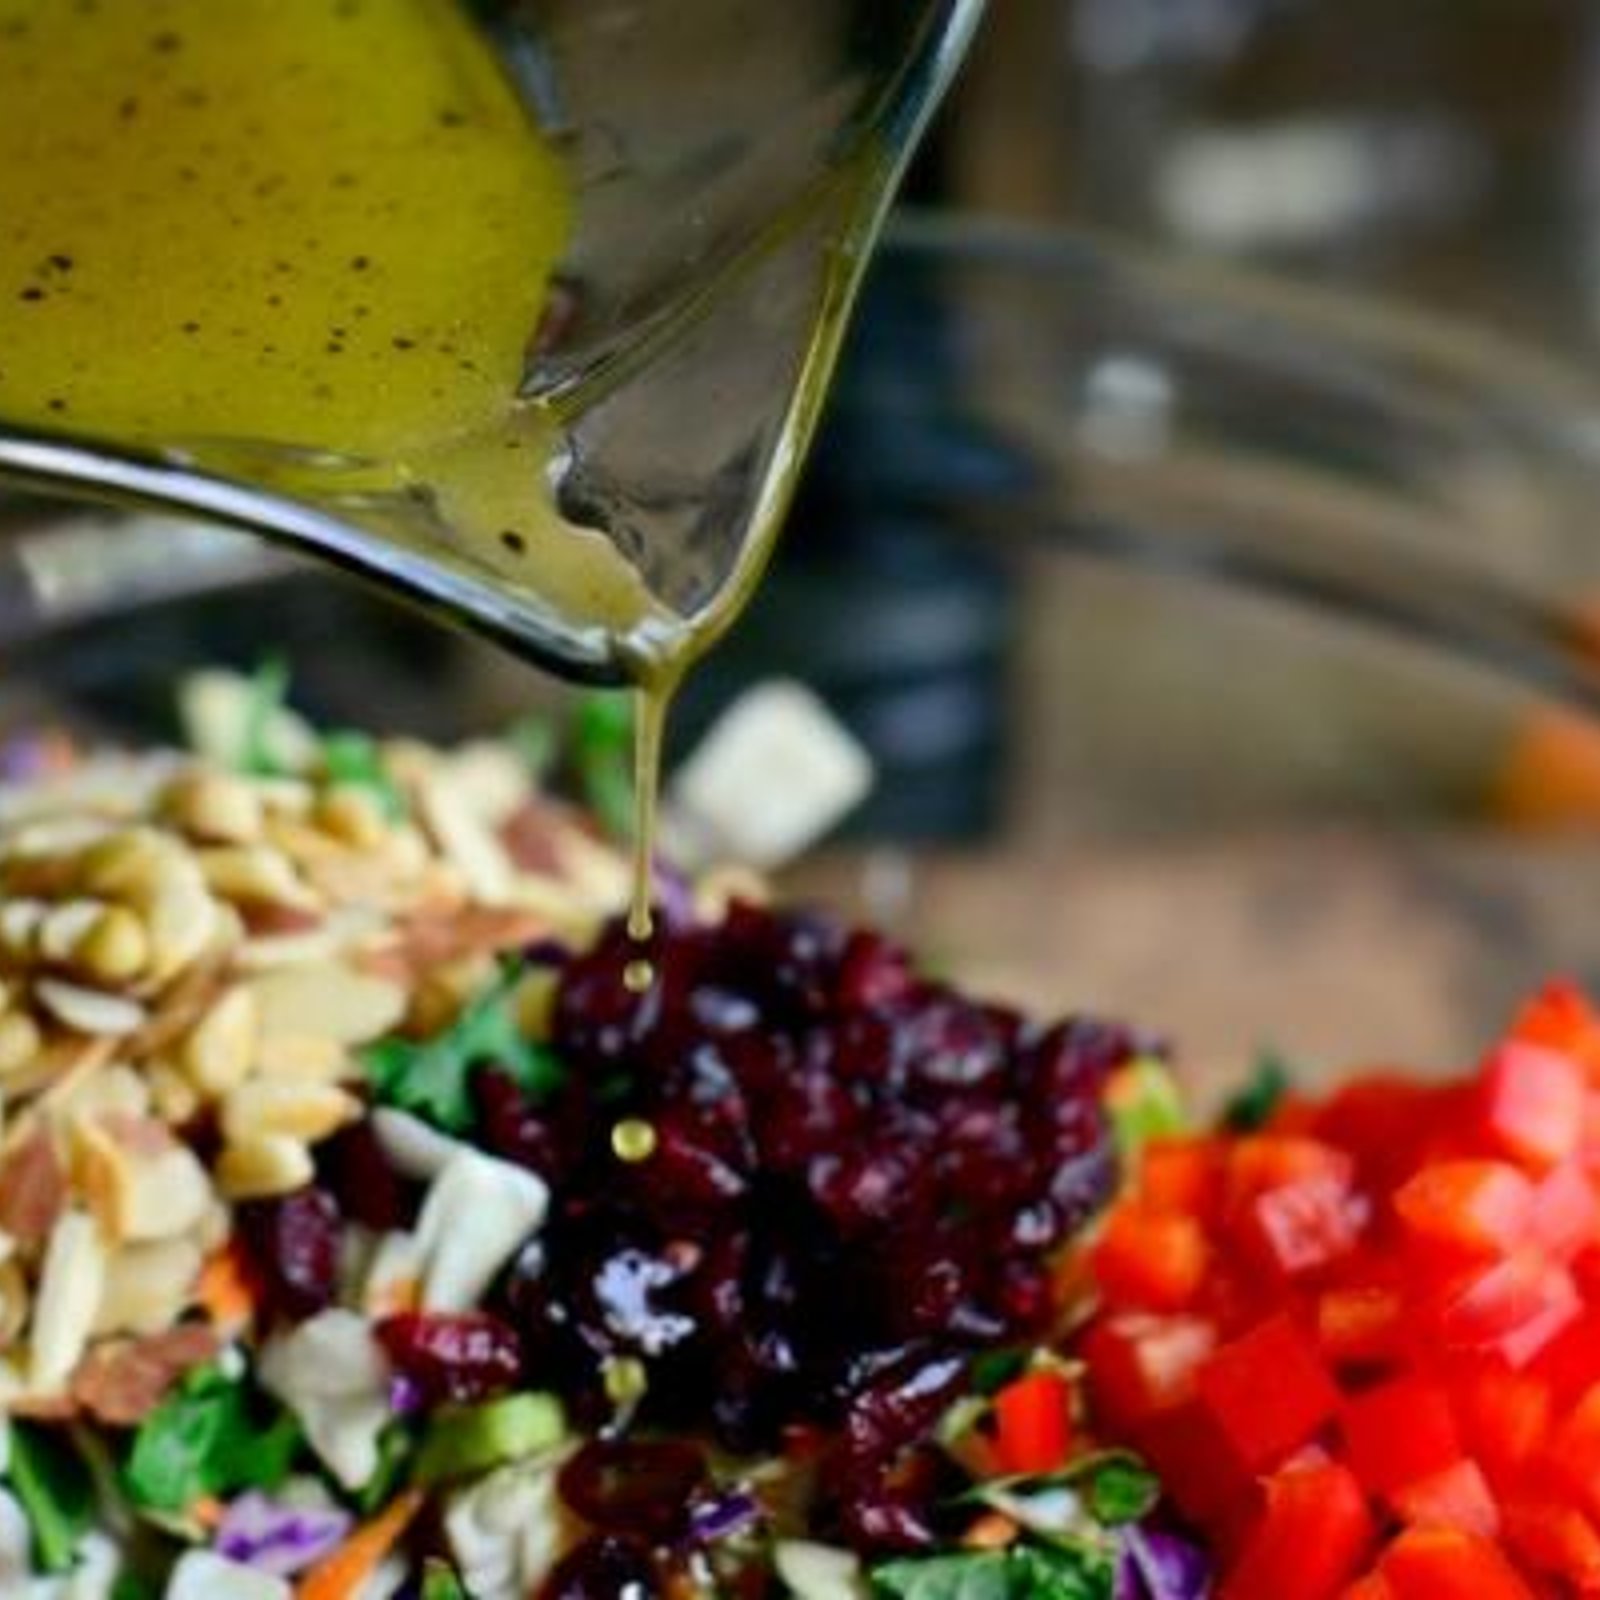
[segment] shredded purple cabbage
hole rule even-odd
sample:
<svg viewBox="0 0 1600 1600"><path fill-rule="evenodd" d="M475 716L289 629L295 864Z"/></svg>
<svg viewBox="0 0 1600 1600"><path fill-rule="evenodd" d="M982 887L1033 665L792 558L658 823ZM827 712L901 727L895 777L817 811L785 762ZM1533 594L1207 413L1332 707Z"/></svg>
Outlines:
<svg viewBox="0 0 1600 1600"><path fill-rule="evenodd" d="M252 1490L230 1502L215 1535L215 1549L221 1556L276 1576L291 1577L313 1565L343 1542L355 1524L350 1514L336 1507L283 1506Z"/></svg>
<svg viewBox="0 0 1600 1600"><path fill-rule="evenodd" d="M427 1397L422 1388L415 1380L400 1372L395 1372L390 1376L388 1388L388 1401L390 1409L398 1416L412 1416L427 1408Z"/></svg>
<svg viewBox="0 0 1600 1600"><path fill-rule="evenodd" d="M1212 1588L1210 1563L1202 1551L1189 1541L1147 1522L1124 1528L1122 1548L1116 1571L1114 1600L1207 1600Z"/></svg>
<svg viewBox="0 0 1600 1600"><path fill-rule="evenodd" d="M753 1525L760 1518L760 1508L753 1496L742 1490L735 1490L711 1500L702 1501L691 1506L689 1514L689 1533L695 1543L709 1543L726 1538Z"/></svg>

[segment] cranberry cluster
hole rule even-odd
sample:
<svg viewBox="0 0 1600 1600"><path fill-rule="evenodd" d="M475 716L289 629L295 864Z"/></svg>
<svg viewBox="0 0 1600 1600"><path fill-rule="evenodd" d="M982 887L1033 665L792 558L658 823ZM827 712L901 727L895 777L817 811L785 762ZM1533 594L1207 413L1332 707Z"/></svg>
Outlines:
<svg viewBox="0 0 1600 1600"><path fill-rule="evenodd" d="M1044 1029L914 974L904 952L884 937L806 915L735 906L720 926L667 926L652 944L655 984L636 994L623 979L636 950L618 928L562 970L553 1040L568 1077L555 1097L536 1106L492 1068L476 1078L482 1143L539 1171L553 1187L552 1219L506 1283L498 1310L521 1332L529 1373L599 1413L606 1375L624 1363L649 1375L638 1421L665 1430L708 1435L741 1452L809 1440L824 1453L833 1527L857 1543L889 1548L925 1544L937 1457L915 1445L965 1384L972 1352L1041 1335L1051 1320L1050 1253L1107 1198L1114 1173L1100 1093L1107 1072L1137 1048L1128 1032L1080 1020Z"/></svg>

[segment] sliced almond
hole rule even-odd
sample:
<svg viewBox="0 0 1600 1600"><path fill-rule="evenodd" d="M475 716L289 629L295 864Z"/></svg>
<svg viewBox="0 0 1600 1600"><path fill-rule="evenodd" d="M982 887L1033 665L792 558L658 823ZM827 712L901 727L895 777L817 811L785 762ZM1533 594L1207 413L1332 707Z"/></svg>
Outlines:
<svg viewBox="0 0 1600 1600"><path fill-rule="evenodd" d="M124 1246L110 1255L102 1300L92 1329L96 1335L156 1333L171 1326L191 1303L204 1258L200 1243L192 1235Z"/></svg>
<svg viewBox="0 0 1600 1600"><path fill-rule="evenodd" d="M0 948L15 959L22 960L31 959L35 952L37 935L49 909L47 903L38 899L13 898L0 905Z"/></svg>
<svg viewBox="0 0 1600 1600"><path fill-rule="evenodd" d="M35 994L41 1006L66 1027L78 1033L92 1036L121 1037L135 1034L146 1021L147 1013L143 1005L127 997L53 978L45 978L36 983Z"/></svg>
<svg viewBox="0 0 1600 1600"><path fill-rule="evenodd" d="M39 1279L32 1322L29 1377L32 1389L46 1395L59 1391L81 1359L102 1298L106 1273L106 1252L95 1223L87 1213L76 1209L64 1212L52 1229Z"/></svg>
<svg viewBox="0 0 1600 1600"><path fill-rule="evenodd" d="M314 1083L334 1083L351 1072L351 1058L347 1048L324 1035L310 1034L284 1034L260 1041L255 1067L262 1077Z"/></svg>
<svg viewBox="0 0 1600 1600"><path fill-rule="evenodd" d="M212 843L251 844L258 841L262 835L264 810L260 794L249 781L234 774L208 768L198 768L178 776L167 789L161 800L162 813L189 836Z"/></svg>
<svg viewBox="0 0 1600 1600"><path fill-rule="evenodd" d="M74 1175L107 1236L120 1243L160 1240L187 1234L197 1226L213 1201L209 1177L192 1150L168 1137L158 1123L126 1121L113 1126L107 1118L75 1122L72 1131ZM149 1141L139 1148L132 1136L135 1129L143 1129Z"/></svg>
<svg viewBox="0 0 1600 1600"><path fill-rule="evenodd" d="M285 854L267 845L210 847L200 850L197 855L200 870L211 893L239 903L257 901L298 910L315 911L321 903Z"/></svg>
<svg viewBox="0 0 1600 1600"><path fill-rule="evenodd" d="M43 1046L43 1038L37 1023L26 1012L8 1011L0 1019L0 1078L10 1078L20 1073L36 1060Z"/></svg>
<svg viewBox="0 0 1600 1600"><path fill-rule="evenodd" d="M271 1198L292 1192L312 1181L316 1170L309 1150L304 1144L285 1136L258 1136L224 1148L215 1166L215 1178L223 1194L231 1201Z"/></svg>
<svg viewBox="0 0 1600 1600"><path fill-rule="evenodd" d="M98 922L105 908L104 902L89 898L77 898L52 906L39 924L36 940L37 952L42 959L59 964L69 961L79 944Z"/></svg>
<svg viewBox="0 0 1600 1600"><path fill-rule="evenodd" d="M207 1097L218 1097L244 1081L254 1061L259 1031L259 1007L255 992L242 983L225 990L177 1046L174 1060L197 1090Z"/></svg>
<svg viewBox="0 0 1600 1600"><path fill-rule="evenodd" d="M472 897L489 906L507 903L516 875L511 857L492 825L473 807L468 793L445 770L432 772L417 788L421 816L440 849L459 871Z"/></svg>
<svg viewBox="0 0 1600 1600"><path fill-rule="evenodd" d="M30 1297L27 1279L19 1263L13 1259L0 1262L0 1349L8 1349L21 1334L30 1310Z"/></svg>
<svg viewBox="0 0 1600 1600"><path fill-rule="evenodd" d="M169 1062L157 1059L146 1066L145 1073L150 1087L152 1108L165 1123L175 1127L185 1126L199 1114L205 1103L189 1078Z"/></svg>
<svg viewBox="0 0 1600 1600"><path fill-rule="evenodd" d="M272 970L250 980L259 1008L261 1036L266 1039L286 1034L318 1033L346 1046L366 1043L391 1031L405 1014L407 996L403 985L339 964L314 964Z"/></svg>
<svg viewBox="0 0 1600 1600"><path fill-rule="evenodd" d="M144 924L131 910L122 906L107 906L77 941L71 952L71 965L90 982L114 985L127 984L138 978L148 966L152 953L151 941Z"/></svg>
<svg viewBox="0 0 1600 1600"><path fill-rule="evenodd" d="M236 1145L257 1137L283 1136L308 1145L321 1141L361 1113L361 1104L353 1095L333 1085L277 1079L256 1078L230 1091L221 1102L221 1126L226 1139Z"/></svg>

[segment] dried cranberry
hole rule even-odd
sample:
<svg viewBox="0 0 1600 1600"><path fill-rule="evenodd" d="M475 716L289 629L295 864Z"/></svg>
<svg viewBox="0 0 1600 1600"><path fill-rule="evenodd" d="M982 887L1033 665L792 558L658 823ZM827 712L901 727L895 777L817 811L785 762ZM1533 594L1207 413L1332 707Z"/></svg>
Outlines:
<svg viewBox="0 0 1600 1600"><path fill-rule="evenodd" d="M538 1592L538 1600L647 1600L662 1593L649 1550L637 1540L609 1533L583 1542L570 1551L556 1566Z"/></svg>
<svg viewBox="0 0 1600 1600"><path fill-rule="evenodd" d="M706 1476L706 1462L701 1450L684 1440L594 1440L584 1445L560 1469L557 1488L565 1504L591 1525L606 1531L631 1532L662 1540L674 1536L684 1525L691 1496Z"/></svg>
<svg viewBox="0 0 1600 1600"><path fill-rule="evenodd" d="M248 1202L237 1208L236 1223L250 1269L266 1304L277 1314L296 1320L308 1317L330 1306L336 1296L341 1218L333 1196L320 1187L307 1187L280 1199Z"/></svg>
<svg viewBox="0 0 1600 1600"><path fill-rule="evenodd" d="M521 1372L521 1351L515 1331L498 1317L485 1313L404 1313L384 1319L376 1325L375 1334L398 1373L417 1387L425 1405L479 1401L516 1386Z"/></svg>
<svg viewBox="0 0 1600 1600"><path fill-rule="evenodd" d="M333 1194L342 1213L373 1230L383 1232L406 1228L414 1221L419 1204L415 1185L408 1183L392 1166L369 1119L364 1118L343 1129L320 1146L317 1153L320 1180Z"/></svg>

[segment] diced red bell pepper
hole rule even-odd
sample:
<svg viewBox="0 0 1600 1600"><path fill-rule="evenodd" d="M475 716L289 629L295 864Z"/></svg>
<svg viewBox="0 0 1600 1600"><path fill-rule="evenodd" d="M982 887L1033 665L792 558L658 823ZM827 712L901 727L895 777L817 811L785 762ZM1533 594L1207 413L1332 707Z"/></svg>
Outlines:
<svg viewBox="0 0 1600 1600"><path fill-rule="evenodd" d="M1349 1471L1336 1463L1283 1470L1267 1482L1264 1512L1247 1539L1239 1559L1220 1586L1220 1600L1335 1600L1361 1569L1375 1538L1375 1527L1361 1488Z"/></svg>
<svg viewBox="0 0 1600 1600"><path fill-rule="evenodd" d="M1600 1241L1600 1203L1590 1178L1577 1161L1565 1161L1554 1168L1540 1181L1534 1196L1529 1231L1532 1242L1554 1259L1566 1264Z"/></svg>
<svg viewBox="0 0 1600 1600"><path fill-rule="evenodd" d="M1407 1170L1440 1091L1437 1087L1394 1075L1374 1075L1351 1082L1334 1091L1316 1117L1315 1132L1320 1139L1353 1154L1365 1177L1383 1179Z"/></svg>
<svg viewBox="0 0 1600 1600"><path fill-rule="evenodd" d="M1500 1354L1517 1368L1531 1362L1580 1314L1582 1307L1570 1274L1538 1253L1523 1251L1481 1270L1454 1286L1441 1305L1438 1322L1440 1336L1448 1348Z"/></svg>
<svg viewBox="0 0 1600 1600"><path fill-rule="evenodd" d="M1527 1177L1508 1163L1485 1160L1448 1160L1427 1164L1397 1190L1392 1198L1395 1211L1417 1244L1435 1257L1492 1258L1516 1249L1526 1238L1533 1207L1534 1187Z"/></svg>
<svg viewBox="0 0 1600 1600"><path fill-rule="evenodd" d="M1492 1052L1480 1071L1481 1112L1484 1129L1498 1146L1517 1161L1542 1170L1575 1155L1582 1143L1586 1089L1585 1073L1578 1063L1568 1056L1539 1044L1510 1040Z"/></svg>
<svg viewBox="0 0 1600 1600"><path fill-rule="evenodd" d="M1260 1478L1238 1459L1212 1417L1195 1402L1159 1414L1130 1437L1159 1478L1173 1506L1190 1524L1204 1531L1212 1548L1222 1553L1236 1549L1258 1521L1262 1499Z"/></svg>
<svg viewBox="0 0 1600 1600"><path fill-rule="evenodd" d="M1246 1258L1264 1269L1289 1278L1316 1271L1348 1256L1357 1247L1365 1217L1365 1208L1348 1183L1331 1174L1323 1173L1261 1192L1243 1205L1232 1230Z"/></svg>
<svg viewBox="0 0 1600 1600"><path fill-rule="evenodd" d="M1375 1570L1359 1578L1342 1592L1339 1600L1394 1600L1394 1592L1380 1571Z"/></svg>
<svg viewBox="0 0 1600 1600"><path fill-rule="evenodd" d="M1169 1137L1153 1139L1143 1147L1137 1185L1137 1196L1151 1209L1198 1218L1204 1223L1215 1216L1220 1199L1224 1160L1221 1142L1217 1139Z"/></svg>
<svg viewBox="0 0 1600 1600"><path fill-rule="evenodd" d="M1477 1462L1465 1457L1440 1472L1399 1487L1386 1497L1400 1519L1411 1526L1452 1528L1492 1539L1500 1532L1500 1511L1488 1482Z"/></svg>
<svg viewBox="0 0 1600 1600"><path fill-rule="evenodd" d="M1200 1401L1244 1464L1256 1471L1268 1470L1311 1439L1336 1415L1340 1397L1312 1342L1288 1315L1279 1313L1219 1349L1200 1368L1195 1381Z"/></svg>
<svg viewBox="0 0 1600 1600"><path fill-rule="evenodd" d="M1306 1137L1259 1134L1238 1138L1227 1147L1225 1204L1230 1212L1239 1210L1261 1193L1315 1178L1328 1178L1349 1187L1354 1180L1354 1163L1348 1153L1322 1141Z"/></svg>
<svg viewBox="0 0 1600 1600"><path fill-rule="evenodd" d="M1409 1332L1405 1299L1397 1288L1379 1285L1364 1285L1325 1290L1318 1298L1316 1312L1318 1343L1325 1358L1337 1366L1349 1366L1396 1360L1406 1348Z"/></svg>
<svg viewBox="0 0 1600 1600"><path fill-rule="evenodd" d="M1600 1516L1600 1381L1589 1388L1569 1413L1558 1422L1544 1454L1544 1462L1576 1497L1591 1516Z"/></svg>
<svg viewBox="0 0 1600 1600"><path fill-rule="evenodd" d="M1398 1600L1535 1600L1534 1593L1493 1541L1450 1528L1413 1528L1403 1531L1386 1551L1379 1568Z"/></svg>
<svg viewBox="0 0 1600 1600"><path fill-rule="evenodd" d="M1534 1372L1518 1371L1502 1360L1476 1361L1452 1386L1454 1406L1468 1449L1495 1480L1509 1481L1522 1471L1548 1436L1552 1415L1552 1396L1549 1384Z"/></svg>
<svg viewBox="0 0 1600 1600"><path fill-rule="evenodd" d="M1549 1344L1532 1365L1532 1370L1549 1388L1556 1412L1566 1411L1591 1386L1600 1370L1600 1309L1589 1309L1580 1314Z"/></svg>
<svg viewBox="0 0 1600 1600"><path fill-rule="evenodd" d="M1097 1320L1079 1345L1086 1366L1088 1391L1094 1407L1113 1428L1135 1431L1153 1417L1175 1408L1193 1396L1197 1371L1217 1347L1217 1334L1210 1322L1191 1316L1164 1317L1140 1314L1125 1314Z"/></svg>
<svg viewBox="0 0 1600 1600"><path fill-rule="evenodd" d="M1561 1052L1575 1059L1593 1081L1600 1082L1600 1012L1596 1011L1577 984L1566 978L1549 981L1523 1008L1513 1022L1510 1033L1515 1039Z"/></svg>
<svg viewBox="0 0 1600 1600"><path fill-rule="evenodd" d="M1001 1389L994 1397L996 1459L1004 1474L1035 1475L1056 1471L1066 1463L1071 1445L1071 1389L1066 1376L1054 1370L1031 1371Z"/></svg>
<svg viewBox="0 0 1600 1600"><path fill-rule="evenodd" d="M1205 1234L1194 1217L1158 1211L1140 1202L1123 1202L1113 1209L1093 1250L1094 1276L1107 1302L1115 1309L1172 1312L1185 1310L1197 1296L1205 1277L1209 1251Z"/></svg>
<svg viewBox="0 0 1600 1600"><path fill-rule="evenodd" d="M1406 1375L1347 1399L1340 1418L1347 1462L1367 1493L1381 1496L1407 1485L1442 1473L1463 1459L1464 1452L1447 1393L1440 1385L1419 1377Z"/></svg>
<svg viewBox="0 0 1600 1600"><path fill-rule="evenodd" d="M1512 1501L1503 1506L1504 1538L1521 1563L1528 1569L1560 1580L1581 1595L1600 1595L1600 1531L1579 1508L1553 1500Z"/></svg>

